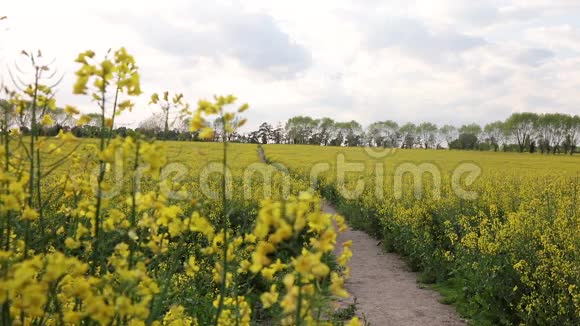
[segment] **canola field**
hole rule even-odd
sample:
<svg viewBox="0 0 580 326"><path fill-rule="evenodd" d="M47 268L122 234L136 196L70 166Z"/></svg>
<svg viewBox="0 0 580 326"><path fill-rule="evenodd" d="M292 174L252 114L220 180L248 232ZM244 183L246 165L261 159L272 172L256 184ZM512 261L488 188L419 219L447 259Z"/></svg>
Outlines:
<svg viewBox="0 0 580 326"><path fill-rule="evenodd" d="M296 309L300 309L304 324L314 320L338 324L329 318L331 294L345 295L341 278L348 277L348 243L337 263L330 253L337 245L330 219L323 223L317 194L335 203L353 227L361 228L382 239L386 249L402 253L421 275L424 282L443 284L449 301L477 323L512 324L575 324L579 319L580 230L578 214L580 157L432 150L387 150L289 145L263 145L267 160L277 167L259 161L258 146L250 144L227 144L227 208L223 204L223 144L192 142L145 142L129 138L110 141L108 181L113 186L111 200L104 200L100 236L95 235L94 179L98 169L97 140L39 139L39 146L47 151L40 162L44 171L72 151L73 155L48 176L42 190L62 189L57 196L39 199L46 205L42 215L6 209L2 226L3 291L4 321L27 324L45 319L49 324L205 324L215 322L222 280L226 278L227 294L217 323L259 324L263 322L296 323ZM223 274L223 235L218 230L223 215L228 215L228 272ZM3 202L27 200L26 189L13 186L4 189ZM461 175L457 182L464 194L453 190L453 172ZM302 308L290 303L303 291ZM131 184L137 180L135 171L140 171L138 192ZM309 276L301 276L302 264L308 265ZM304 285L297 286L296 276L305 278ZM286 223L275 220L285 213ZM100 258L93 255L98 245ZM5 183L12 180L4 173Z"/></svg>
<svg viewBox="0 0 580 326"><path fill-rule="evenodd" d="M321 213L319 198L308 192L308 184L299 180L291 180L276 169L260 161L256 145L228 144L225 191L223 181L223 143L151 142L129 138L112 140L102 155L98 154L98 141L92 140L38 138L36 144L43 153L39 159L41 182L33 184L30 193L25 169L3 171L0 273L1 325L223 325L326 323L342 324L349 321L332 319L331 297L347 296L342 283L348 272L347 264L350 254L347 243L339 257L331 255L336 245L336 230L333 222L343 226L343 218ZM25 166L26 152L21 146L29 139L23 136L22 142L8 139L8 145L14 147L8 159L13 166ZM96 198L99 159L106 161L102 201ZM37 202L41 209L31 209Z"/></svg>
<svg viewBox="0 0 580 326"><path fill-rule="evenodd" d="M79 125L95 123L99 138L82 141L63 129L53 138L40 137L41 129L56 127L50 112L57 110L53 89L42 84L51 67L37 65L37 55L24 52L34 71L33 82L17 92L4 90L6 97L0 113L0 325L350 325L363 325L352 309L336 310L335 301L350 296L344 285L350 275L351 241L337 244L337 234L347 229L344 217L323 213L321 198L334 203L353 227L361 228L381 239L385 247L406 256L411 266L422 273L422 281L436 284L466 317L480 324L531 325L580 325L580 287L579 158L567 156L356 148L264 145L265 163L257 145L228 143L229 137L242 127L248 104L237 105L234 95L216 96L210 101L201 99L195 107L182 102L182 96L151 96L153 102L179 109L180 118L189 122L191 132L218 143L157 141L143 136L113 137L116 117L135 106L133 99L141 94L139 72L134 58L122 48L99 57L92 51L80 52L73 93L91 98L97 111L91 117L68 105L62 111ZM14 120L27 123L26 128L14 128Z"/></svg>
<svg viewBox="0 0 580 326"><path fill-rule="evenodd" d="M580 323L580 157L570 156L436 150L387 150L306 146L288 146L268 145L264 148L269 161L282 163L299 178L310 182L327 198L332 200L353 226L366 230L382 240L387 249L403 254L415 269L422 272L422 281L437 282L450 303L455 303L461 313L482 324L573 325Z"/></svg>
<svg viewBox="0 0 580 326"><path fill-rule="evenodd" d="M98 59L93 51L81 52L75 61L80 65L72 93L91 97L98 112L89 117L70 105L62 109L68 119L82 125L96 120L98 139L80 140L62 129L55 138L40 137L40 130L56 126L50 112L57 110L53 89L43 84L43 74L50 74L50 67L37 65L37 55L25 52L35 73L33 82L20 92L2 90L8 98L1 107L0 131L0 325L237 325L276 324L288 325L339 324L360 325L358 318L335 313L331 303L338 298L348 296L343 284L349 273L350 243L336 243L337 234L346 228L343 217L323 213L319 196L308 191L308 183L291 178L274 167L260 161L256 145L234 145L227 142L228 137L246 121L240 117L249 108L247 104L237 105L235 96L215 96L212 101L200 100L195 108L179 102L182 96L176 96L173 105L181 107L180 115L201 138L211 138L218 132L223 135L221 143L163 142L137 135L125 138L112 136L116 117L134 106L133 97L141 94L139 73L133 57L121 48ZM17 118L30 124L25 128L13 127ZM221 128L211 127L216 119L221 120Z"/></svg>

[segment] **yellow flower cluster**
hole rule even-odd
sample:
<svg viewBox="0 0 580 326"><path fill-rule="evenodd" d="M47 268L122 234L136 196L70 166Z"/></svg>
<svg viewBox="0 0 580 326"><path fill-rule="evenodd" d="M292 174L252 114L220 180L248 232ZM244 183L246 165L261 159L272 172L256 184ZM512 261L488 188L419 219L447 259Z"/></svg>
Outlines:
<svg viewBox="0 0 580 326"><path fill-rule="evenodd" d="M367 156L364 150L356 148L341 149L267 145L264 150L269 159L282 163L294 171L309 177L309 167L321 162L329 163L330 168L319 181L319 187L322 192L332 195L355 189L362 179L366 186L357 198L346 199L339 195L330 198L338 202L349 214L354 225L381 237L386 247L407 255L413 267L421 270L423 281L450 283L464 313L482 318L482 310L491 324L576 325L580 322L580 222L580 183L578 177L580 162L578 157L548 157L537 155L517 155L497 153L471 153L439 151L406 150L380 160ZM483 173L475 183L469 186L462 184L465 189L478 195L473 199L462 198L453 187L453 169L466 160L480 162ZM434 191L436 175L425 173L414 180L412 170L405 174L400 182L402 189L396 189L395 174L398 164L419 166L424 161L432 162L441 174L440 187ZM338 177L337 155L346 155L350 161L363 162L367 172L362 174L353 173L341 183ZM375 169L383 169L384 177L377 186ZM423 195L416 197L417 186Z"/></svg>
<svg viewBox="0 0 580 326"><path fill-rule="evenodd" d="M351 251L347 242L335 265L333 256L338 232L346 228L343 217L322 213L320 199L312 193L300 192L308 187L304 181L292 180L292 196L285 198L282 182L288 176L277 173L274 177L274 191L265 199L259 185L250 199L243 198L241 190L228 197L226 182L219 178L210 179L209 184L224 195L213 198L204 197L201 177L204 163L223 158L223 170L232 169L235 190L243 189L243 168L259 161L256 147L227 147L227 136L246 122L239 115L249 107L244 104L231 113L226 110L237 100L232 96L217 96L214 102L200 101L190 123L195 130L209 133L208 115L219 115L223 145L159 143L136 137L110 137L115 117L122 111L133 107L130 97L141 93L136 61L122 48L98 62L93 51L82 52L75 61L80 64L73 92L79 94L90 94L99 107L100 139L81 141L66 132L53 139L41 138L34 129L53 122L39 115L33 123L31 135L2 133L0 140L0 325L248 325L263 321L276 324L331 324L330 296L343 297L348 295L344 287ZM163 169L177 161L187 162L189 170L178 179ZM181 94L172 99L166 94L153 96L153 102L168 102L188 108ZM11 102L19 111L34 109L14 93ZM44 85L35 91L33 84L21 97L52 93ZM39 107L51 107L55 104L46 96L37 98ZM234 151L237 158L233 164L222 155ZM79 110L66 106L66 115L79 116ZM90 116L80 116L79 121L89 121ZM355 317L349 325L360 324ZM108 102L113 97L120 101Z"/></svg>
<svg viewBox="0 0 580 326"><path fill-rule="evenodd" d="M266 279L273 279L276 274L288 267L292 267L293 272L287 274L284 278L284 285L286 292L280 303L284 313L289 316L283 321L290 324L295 321L294 316L304 316L312 318L309 303L316 294L314 290L331 272L330 268L323 258L333 252L336 242L336 228L331 221L336 223L338 229L344 229L344 220L338 216L333 216L321 212L318 201L309 193L302 193L298 198L282 203L265 201L259 215L254 232L255 237L259 240L256 251L253 251L250 269L254 274L260 272ZM276 251L291 238L302 238L304 242L308 241L310 248L303 247L299 253L295 253L290 262L281 263L280 258L274 262L270 255ZM343 280L337 273L333 272L331 290L334 295L344 297L348 296L343 286ZM272 307L280 296L273 285L268 293L263 294L261 298L265 307ZM350 258L349 244L345 244L345 250L339 259L340 265L345 266ZM301 310L297 311L299 304Z"/></svg>

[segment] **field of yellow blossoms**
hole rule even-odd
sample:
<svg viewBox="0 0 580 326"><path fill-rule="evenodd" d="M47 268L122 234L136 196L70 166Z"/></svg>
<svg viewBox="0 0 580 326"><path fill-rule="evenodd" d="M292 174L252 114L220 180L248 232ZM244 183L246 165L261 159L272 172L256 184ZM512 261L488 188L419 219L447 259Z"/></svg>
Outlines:
<svg viewBox="0 0 580 326"><path fill-rule="evenodd" d="M415 269L422 272L422 280L436 285L461 312L479 324L550 325L580 325L580 157L506 153L449 151L445 150L375 150L352 148L266 145L265 150L268 160L284 164L296 177L315 184L325 197L332 200L353 226L366 230L381 239L387 249L403 254Z"/></svg>
<svg viewBox="0 0 580 326"><path fill-rule="evenodd" d="M171 101L201 138L222 134L222 143L152 141L142 136L110 137L117 116L135 108L132 99L142 93L136 60L122 48L102 56L89 51L80 54L73 93L93 99L101 138L80 141L64 131L55 138L40 137L38 130L55 124L48 113L56 108L53 89L42 84L51 67L39 65L34 54L27 53L33 72L30 85L17 92L3 90L8 104L1 107L0 125L0 325L250 325L257 324L310 325L360 325L359 319L341 320L333 308L333 302L348 295L343 283L349 276L350 243L336 243L337 233L346 228L344 218L322 213L320 195L335 203L352 226L363 229L380 238L387 249L402 253L427 283L433 283L460 312L479 324L529 325L580 325L580 158L560 155L548 156L520 154L350 148L288 145L264 145L268 164L260 161L257 145L229 144L227 136L243 125L246 104L238 105L234 96L217 96L192 108L179 97L153 95L150 102ZM30 116L28 134L11 128L13 120ZM82 124L91 119L69 105L63 110ZM209 121L218 118L221 123L216 131Z"/></svg>
<svg viewBox="0 0 580 326"><path fill-rule="evenodd" d="M307 191L308 183L271 170L271 166L259 162L256 146L247 145L149 141L141 137L112 138L108 136L116 117L134 106L131 99L141 93L136 60L122 48L103 56L90 51L79 54L74 93L93 98L102 138L80 141L65 131L50 139L39 137L37 131L54 123L47 113L56 108L53 90L42 83L51 67L38 65L33 54L23 53L30 59L33 75L31 84L21 92L6 91L9 105L2 107L0 153L0 325L248 325L261 323L290 325L359 324L358 319L338 320L333 317L332 301L348 295L343 286L349 271L347 264L352 254L348 243L336 244L336 234L345 227L343 218L322 213L318 195ZM206 119L221 118L222 134L226 135L245 122L240 117L249 106L236 106L234 96L217 96L211 101L200 101L194 109L183 103L181 114L191 120L191 129L207 137L214 132ZM25 113L30 117L30 137L10 128L10 121ZM82 123L89 119L73 107L65 106L65 112ZM271 179L267 188L262 181L265 174ZM338 255L332 254L338 245Z"/></svg>

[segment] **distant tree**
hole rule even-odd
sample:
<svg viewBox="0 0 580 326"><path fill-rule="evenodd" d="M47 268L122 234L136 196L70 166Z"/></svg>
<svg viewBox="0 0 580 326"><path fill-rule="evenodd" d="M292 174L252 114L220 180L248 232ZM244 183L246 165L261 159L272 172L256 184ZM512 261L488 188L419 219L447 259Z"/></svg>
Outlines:
<svg viewBox="0 0 580 326"><path fill-rule="evenodd" d="M531 140L529 146L529 153L535 153L536 149L536 142L535 140Z"/></svg>
<svg viewBox="0 0 580 326"><path fill-rule="evenodd" d="M370 124L368 128L367 129L367 142L368 142L370 146L383 147L385 147L384 146L386 142L386 137L384 134L384 123L382 122L375 122L371 124Z"/></svg>
<svg viewBox="0 0 580 326"><path fill-rule="evenodd" d="M506 127L509 131L516 141L519 149L519 152L523 152L530 143L534 133L534 127L538 118L537 114L526 112L522 113L513 113L506 121Z"/></svg>
<svg viewBox="0 0 580 326"><path fill-rule="evenodd" d="M345 136L342 131L338 130L336 134L328 143L329 146L342 146L344 142L345 138Z"/></svg>
<svg viewBox="0 0 580 326"><path fill-rule="evenodd" d="M398 124L394 121L390 120L386 120L388 121L385 121L383 127L384 127L383 131L386 137L387 141L386 147L398 147L400 142L401 135L400 133Z"/></svg>
<svg viewBox="0 0 580 326"><path fill-rule="evenodd" d="M476 149L478 144L478 140L477 136L471 133L463 133L459 135L458 139L454 140L450 143L450 149L472 150Z"/></svg>
<svg viewBox="0 0 580 326"><path fill-rule="evenodd" d="M284 141L284 136L285 138L284 131L284 130L281 124L279 122L278 124L274 130L272 132L272 139L275 144L282 144Z"/></svg>
<svg viewBox="0 0 580 326"><path fill-rule="evenodd" d="M564 152L572 155L575 151L580 141L580 116L576 115L577 116L568 116L565 121L565 137L563 143Z"/></svg>
<svg viewBox="0 0 580 326"><path fill-rule="evenodd" d="M71 131L75 137L84 138L91 138L98 137L100 134L100 127L87 124L80 126L76 126L71 129Z"/></svg>
<svg viewBox="0 0 580 326"><path fill-rule="evenodd" d="M384 147L398 147L399 143L400 134L399 133L399 127L397 123L391 120L376 122L370 125L367 129L367 140L371 146Z"/></svg>
<svg viewBox="0 0 580 326"><path fill-rule="evenodd" d="M259 131L252 131L254 132L250 132L247 137L247 142L255 144L259 144L260 142L260 140Z"/></svg>
<svg viewBox="0 0 580 326"><path fill-rule="evenodd" d="M230 142L310 144L325 146L359 146L366 145L384 147L421 148L439 148L444 141L449 149L482 150L527 151L531 152L540 151L544 153L575 153L580 141L580 117L556 113L552 114L514 113L505 122L497 121L487 124L482 130L481 126L475 123L464 125L459 128L449 125L445 125L438 129L434 123L426 122L417 125L408 122L400 127L392 120L373 122L364 130L358 121L337 122L330 118L313 119L307 116L299 116L289 119L283 128L280 123L275 127L265 121L256 131L241 135L238 131L232 131L228 136ZM186 119L179 119L171 130L165 131L167 116L162 113L156 113L142 121L137 129L133 130L122 127L113 130L113 135L124 137L137 132L153 137L186 141L199 139L196 133L189 132L190 121ZM68 128L78 137L98 137L102 131L99 127L98 114L88 114L89 121L81 126L73 126L74 121L68 119L61 108L48 113L57 122L54 126L42 128L41 135L56 135L61 128ZM13 123L19 125L26 120L27 116L21 115ZM213 121L214 129L221 130L221 120L217 119ZM0 107L9 107L10 103L0 99ZM25 134L30 133L29 127L23 126L20 130ZM216 132L213 141L219 141L223 136Z"/></svg>
<svg viewBox="0 0 580 326"><path fill-rule="evenodd" d="M567 135L567 118L570 116L568 115L556 113L551 115L552 117L550 123L552 127L552 151L555 155L555 152L560 153L562 148L561 147Z"/></svg>
<svg viewBox="0 0 580 326"><path fill-rule="evenodd" d="M345 127L347 127L346 132L346 146L361 146L363 143L364 135L362 126L357 122L353 120L345 124Z"/></svg>
<svg viewBox="0 0 580 326"><path fill-rule="evenodd" d="M9 132L14 123L15 109L16 111L15 105L8 101L4 99L0 99L0 123L2 135L6 136ZM13 97L15 93L10 91L6 88L0 89L0 93L4 92L7 98Z"/></svg>
<svg viewBox="0 0 580 326"><path fill-rule="evenodd" d="M506 133L506 129L505 124L501 121L496 121L486 125L484 128L484 131L487 136L488 141L496 153L499 150L500 146L505 146L506 138L507 140Z"/></svg>
<svg viewBox="0 0 580 326"><path fill-rule="evenodd" d="M128 132L126 127L120 127L115 130L115 134L119 136L124 138L127 137Z"/></svg>
<svg viewBox="0 0 580 326"><path fill-rule="evenodd" d="M462 133L464 135L473 135L477 140L474 148L463 148L466 149L477 149L479 148L478 144L484 140L483 133L482 129L480 125L476 123L470 123L472 124L462 125L458 130L461 138ZM464 136L464 140L467 139ZM471 139L471 137L468 138Z"/></svg>
<svg viewBox="0 0 580 326"><path fill-rule="evenodd" d="M240 143L244 142L244 138L242 134L237 131L232 131L230 135L228 135L228 138L230 142ZM239 118L238 120L235 121L239 121Z"/></svg>
<svg viewBox="0 0 580 326"><path fill-rule="evenodd" d="M148 136L157 136L160 132L164 130L164 117L162 113L154 113L144 120L139 123L138 128L142 133Z"/></svg>
<svg viewBox="0 0 580 326"><path fill-rule="evenodd" d="M475 136L479 138L482 132L482 129L480 125L476 123L470 123L472 124L462 125L458 130L460 134L470 134Z"/></svg>
<svg viewBox="0 0 580 326"><path fill-rule="evenodd" d="M324 120L331 120L327 118L323 118L321 119L315 119L316 125L312 128L312 133L308 141L309 144L318 145L323 145L324 139L326 137L326 133L321 122ZM331 121L331 124L333 124L333 121Z"/></svg>
<svg viewBox="0 0 580 326"><path fill-rule="evenodd" d="M459 134L457 128L451 125L447 124L440 128L439 133L446 143L448 148L450 148L450 143L457 138Z"/></svg>
<svg viewBox="0 0 580 326"><path fill-rule="evenodd" d="M318 125L318 121L310 117L306 116L297 116L288 120L285 127L286 131L290 142L294 144L308 144L313 132Z"/></svg>
<svg viewBox="0 0 580 326"><path fill-rule="evenodd" d="M437 137L438 127L434 124L429 122L425 122L420 124L417 128L418 138L422 145L426 149L433 148L437 142Z"/></svg>
<svg viewBox="0 0 580 326"><path fill-rule="evenodd" d="M539 115L534 124L535 132L542 153L552 151L553 153L560 152L560 148L567 135L567 120L571 116L557 113L553 114L550 113Z"/></svg>
<svg viewBox="0 0 580 326"><path fill-rule="evenodd" d="M174 122L174 129L180 132L181 133L186 133L190 132L191 118L187 117L185 118L181 118Z"/></svg>
<svg viewBox="0 0 580 326"><path fill-rule="evenodd" d="M261 144L267 144L273 137L273 128L269 123L265 122L259 126L258 133L258 140L259 138Z"/></svg>
<svg viewBox="0 0 580 326"><path fill-rule="evenodd" d="M336 124L334 120L330 118L323 118L318 121L318 125L319 143L324 146L328 145L332 138L336 137Z"/></svg>
<svg viewBox="0 0 580 326"><path fill-rule="evenodd" d="M330 140L329 144L333 146L357 146L362 145L363 141L363 130L361 125L357 122L353 120L349 122L339 122L335 123L336 132L336 136Z"/></svg>
<svg viewBox="0 0 580 326"><path fill-rule="evenodd" d="M243 118L239 116L235 116L231 122L230 120L232 130L227 131L227 137L229 142L234 142L236 138L240 137L238 130L242 123ZM223 118L218 116L213 122L213 129L215 130L213 139L210 141L222 141L224 137L222 130L224 130L223 125Z"/></svg>
<svg viewBox="0 0 580 326"><path fill-rule="evenodd" d="M85 116L90 120L85 124L92 126L100 126L100 122L101 116L99 113L90 113Z"/></svg>
<svg viewBox="0 0 580 326"><path fill-rule="evenodd" d="M158 104L162 112L163 130L163 138L165 139L172 138L169 135L170 130L179 119L178 118L179 115L183 115L187 112L188 108L187 104L183 102L183 94L179 93L172 96L168 93L170 92L166 91L162 93L161 97L156 93L152 94L150 104ZM174 117L170 120L170 114L174 113Z"/></svg>
<svg viewBox="0 0 580 326"><path fill-rule="evenodd" d="M46 110L46 114L48 114L54 122L54 126L55 125L62 127L67 127L71 128L75 126L77 121L73 117L73 116L67 113L64 108L61 108L57 107L53 110Z"/></svg>
<svg viewBox="0 0 580 326"><path fill-rule="evenodd" d="M407 123L401 127L400 126L399 131L401 135L402 142L401 143L401 148L412 148L415 146L416 142L417 132L417 128L415 124L411 123Z"/></svg>

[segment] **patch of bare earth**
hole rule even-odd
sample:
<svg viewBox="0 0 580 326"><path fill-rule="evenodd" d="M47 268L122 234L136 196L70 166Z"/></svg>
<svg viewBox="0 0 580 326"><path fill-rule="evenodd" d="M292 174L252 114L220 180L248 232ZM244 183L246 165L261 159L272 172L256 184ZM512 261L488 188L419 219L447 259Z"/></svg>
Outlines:
<svg viewBox="0 0 580 326"><path fill-rule="evenodd" d="M431 290L422 288L417 281L417 273L411 272L405 263L398 255L384 252L378 242L362 231L357 231L350 228L338 236L337 254L342 250L341 243L352 239L352 246L353 256L350 262L351 274L345 285L351 296L341 303L343 307L353 302L356 296L357 308L357 314L360 318L364 318L372 325L378 326L395 325L399 326L430 325L467 325L464 321L460 319L453 307L440 303L441 295ZM323 208L326 212L336 214L335 209L326 203Z"/></svg>

